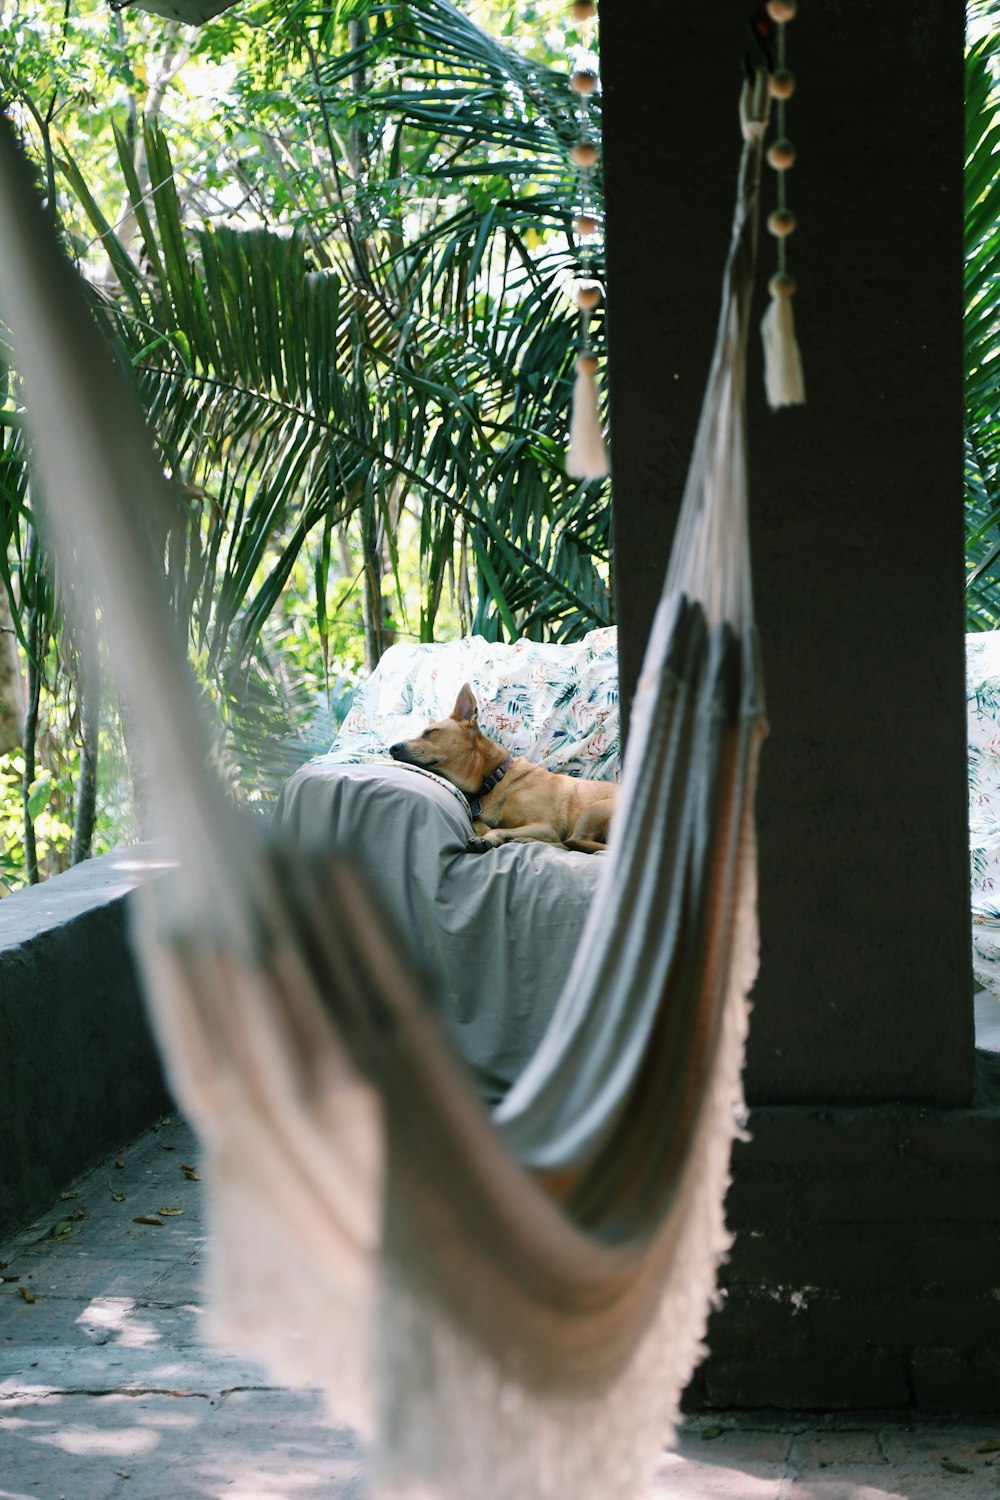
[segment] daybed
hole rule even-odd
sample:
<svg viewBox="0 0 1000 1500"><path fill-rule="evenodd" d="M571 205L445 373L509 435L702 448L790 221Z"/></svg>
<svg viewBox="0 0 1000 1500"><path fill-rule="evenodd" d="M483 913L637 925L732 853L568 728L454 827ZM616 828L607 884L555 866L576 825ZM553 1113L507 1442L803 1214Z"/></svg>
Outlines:
<svg viewBox="0 0 1000 1500"><path fill-rule="evenodd" d="M516 752L558 771L606 779L617 778L620 747L615 630L597 629L575 645L494 644L477 637L443 645L394 645L359 693L329 753L305 766L285 786L275 816L302 844L348 853L378 892L388 917L428 979L447 1027L478 1074L488 1102L499 1099L533 1051L560 991L600 869L601 859L541 845L509 845L480 857L464 852L473 824L463 795L436 775L392 763L387 746L420 731L429 720L449 713L459 686L469 680L477 694L484 731ZM1000 631L967 636L970 843L973 962L977 982L1000 998Z"/></svg>
<svg viewBox="0 0 1000 1500"><path fill-rule="evenodd" d="M465 850L474 829L464 795L435 774L391 762L387 746L422 731L429 720L451 713L459 687L467 680L476 692L483 731L513 751L558 772L615 780L619 758L619 721L615 630L594 630L579 643L569 645L495 644L477 637L442 645L392 646L358 696L330 752L302 768L285 786L275 813L276 822L301 845L347 854L377 891L385 915L423 973L446 1028L475 1072L485 1101L496 1103L532 1056L563 985L604 858L540 844L510 844L477 856Z"/></svg>

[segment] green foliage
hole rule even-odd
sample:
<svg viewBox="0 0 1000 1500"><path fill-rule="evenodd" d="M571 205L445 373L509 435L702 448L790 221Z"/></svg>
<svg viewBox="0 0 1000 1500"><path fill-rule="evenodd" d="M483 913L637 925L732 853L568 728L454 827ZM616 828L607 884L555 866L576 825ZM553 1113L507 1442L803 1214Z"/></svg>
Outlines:
<svg viewBox="0 0 1000 1500"><path fill-rule="evenodd" d="M966 56L965 279L965 436L967 603L968 629L1000 629L1000 340L997 335L1000 306L1000 178L997 168L1000 139L1000 32L996 27L996 7L992 4L972 4L968 13L973 39Z"/></svg>
<svg viewBox="0 0 1000 1500"><path fill-rule="evenodd" d="M600 260L573 241L572 217L601 192L566 165L567 143L598 125L568 87L564 51L579 41L555 0L469 4L488 29L445 0L344 1L318 12L303 1L244 5L196 32L84 0L68 8L37 0L0 26L11 66L0 79L39 171L40 188L92 288L94 310L132 375L177 502L161 542L173 611L224 727L219 749L242 796L265 797L298 758L324 745L357 675L400 633L568 638L609 619L607 490L568 481L563 462L577 325L564 285L580 268L599 276ZM0 392L0 510L5 530L5 580L26 651L30 618L40 638L42 718L78 688L79 662L60 581L39 531L26 472L19 391L14 376ZM598 313L590 342L604 340Z"/></svg>
<svg viewBox="0 0 1000 1500"><path fill-rule="evenodd" d="M80 771L79 751L71 723L67 721L63 705L52 703L39 748L42 764L31 786L28 804L35 827L40 873L44 878L69 868L75 803ZM28 883L25 862L25 813L21 793L25 764L23 754L17 753L0 757L0 897ZM95 855L109 851L122 840L136 837L127 793L127 779L119 733L109 727L101 738L105 768L105 789L90 851Z"/></svg>

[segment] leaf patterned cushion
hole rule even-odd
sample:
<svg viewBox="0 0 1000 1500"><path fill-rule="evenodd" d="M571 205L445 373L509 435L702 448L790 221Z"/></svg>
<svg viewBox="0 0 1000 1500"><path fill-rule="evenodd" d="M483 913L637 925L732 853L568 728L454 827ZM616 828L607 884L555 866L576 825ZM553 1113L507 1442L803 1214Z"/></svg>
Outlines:
<svg viewBox="0 0 1000 1500"><path fill-rule="evenodd" d="M969 821L972 882L973 964L977 982L1000 997L1000 631L969 634L966 639L968 738Z"/></svg>
<svg viewBox="0 0 1000 1500"><path fill-rule="evenodd" d="M429 721L451 714L460 687L468 681L477 697L481 729L516 755L526 757L552 771L605 780L617 780L620 750L616 630L607 626L591 632L576 644L543 644L523 639L511 644L489 642L477 636L446 643L394 645L388 649L370 678L362 685L329 752L316 763L360 764L388 758L388 745L421 733Z"/></svg>

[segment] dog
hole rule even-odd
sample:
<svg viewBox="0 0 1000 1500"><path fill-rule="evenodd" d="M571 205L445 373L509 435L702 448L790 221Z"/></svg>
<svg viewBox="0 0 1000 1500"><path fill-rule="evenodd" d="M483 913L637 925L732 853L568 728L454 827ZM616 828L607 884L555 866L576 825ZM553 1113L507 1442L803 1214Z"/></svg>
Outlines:
<svg viewBox="0 0 1000 1500"><path fill-rule="evenodd" d="M419 737L389 746L389 753L396 761L433 771L459 788L469 803L476 835L466 846L472 852L481 853L508 842L543 842L586 853L598 853L605 849L618 787L613 783L588 780L550 772L522 758L509 755L501 745L485 736L479 728L477 701L468 683L461 688L451 717L430 723Z"/></svg>

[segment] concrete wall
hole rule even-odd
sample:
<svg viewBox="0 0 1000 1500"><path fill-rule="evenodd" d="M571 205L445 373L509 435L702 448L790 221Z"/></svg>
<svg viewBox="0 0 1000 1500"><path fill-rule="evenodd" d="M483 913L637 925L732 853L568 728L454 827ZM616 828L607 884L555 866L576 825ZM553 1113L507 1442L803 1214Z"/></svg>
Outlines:
<svg viewBox="0 0 1000 1500"><path fill-rule="evenodd" d="M810 404L772 416L763 403L759 338L750 356L751 537L772 736L764 749L759 800L762 960L748 1051L752 1141L735 1149L727 1216L737 1238L722 1280L727 1299L708 1329L709 1357L687 1393L689 1406L886 1409L965 1414L1000 1411L1000 1084L997 1060L981 1055L974 1084L966 834L961 408L963 8L902 0L805 2L789 33L790 63L799 80L787 128L800 153L788 189L800 226L789 248ZM604 4L602 18L614 525L623 700L632 692L674 527L710 356L739 146L736 105L751 5L739 3L644 8ZM763 236L762 283L774 265L773 245Z"/></svg>
<svg viewBox="0 0 1000 1500"><path fill-rule="evenodd" d="M750 1143L736 1146L726 1216L737 1237L720 1282L726 1299L709 1324L710 1355L686 1394L687 1406L836 1410L880 1409L938 1415L1000 1413L1000 1056L980 1054L974 1105L964 1110L772 1108L752 1112Z"/></svg>
<svg viewBox="0 0 1000 1500"><path fill-rule="evenodd" d="M800 226L789 247L809 396L806 408L770 415L763 404L760 343L755 331L750 363L752 545L772 737L764 751L759 801L763 954L749 1054L748 1091L755 1103L966 1104L972 1087L964 746L961 365L963 7L898 0L806 2L789 32L790 62L800 81L787 124L800 155L788 182ZM616 566L624 701L631 695L677 512L713 338L740 142L736 108L751 5L724 3L644 8L606 4L602 11L610 362ZM762 236L762 283L774 266L773 244Z"/></svg>
<svg viewBox="0 0 1000 1500"><path fill-rule="evenodd" d="M151 1123L169 1104L158 1056L149 1030L125 933L125 897L156 863L138 850L105 855L39 886L0 901L0 1058L3 1070L0 1113L0 1236L20 1226L51 1203L70 1179Z"/></svg>

